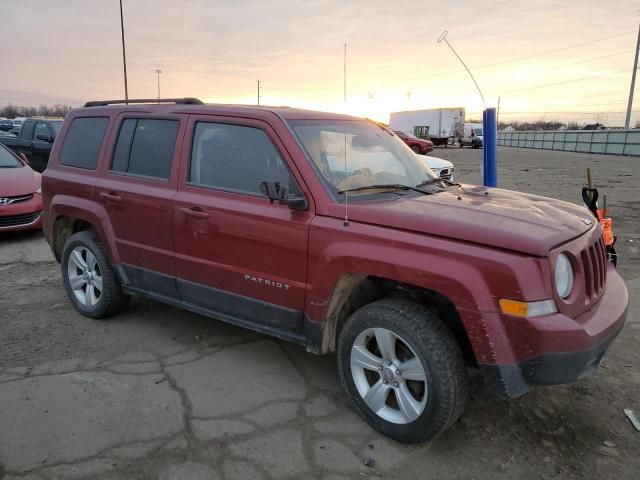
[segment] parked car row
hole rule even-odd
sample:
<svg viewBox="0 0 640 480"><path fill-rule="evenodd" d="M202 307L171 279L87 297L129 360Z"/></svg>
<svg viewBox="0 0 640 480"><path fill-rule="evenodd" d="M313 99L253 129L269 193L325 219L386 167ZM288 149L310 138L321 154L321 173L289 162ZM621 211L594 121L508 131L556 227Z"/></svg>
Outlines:
<svg viewBox="0 0 640 480"><path fill-rule="evenodd" d="M16 117L18 118L10 119L4 118L0 118L0 131L10 131L17 127L21 127L25 119L27 118L23 117Z"/></svg>

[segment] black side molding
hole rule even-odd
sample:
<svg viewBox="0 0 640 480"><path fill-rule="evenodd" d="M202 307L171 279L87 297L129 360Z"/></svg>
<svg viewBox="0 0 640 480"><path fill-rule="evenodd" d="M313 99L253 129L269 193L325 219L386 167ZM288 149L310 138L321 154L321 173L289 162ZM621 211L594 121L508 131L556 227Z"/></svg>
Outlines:
<svg viewBox="0 0 640 480"><path fill-rule="evenodd" d="M161 99L132 99L126 100L122 99L118 100L110 100L90 101L85 103L84 107L88 107L105 106L117 104L169 104L192 105L204 105L204 102L196 98L187 97L185 98Z"/></svg>

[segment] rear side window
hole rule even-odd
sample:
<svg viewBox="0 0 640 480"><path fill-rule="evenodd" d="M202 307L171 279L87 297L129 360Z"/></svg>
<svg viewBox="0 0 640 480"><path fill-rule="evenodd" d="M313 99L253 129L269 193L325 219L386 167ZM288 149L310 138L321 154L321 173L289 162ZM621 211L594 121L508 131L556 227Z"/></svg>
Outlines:
<svg viewBox="0 0 640 480"><path fill-rule="evenodd" d="M32 120L31 122L27 121L28 122L25 122L21 129L21 131L20 135L23 139L28 140L32 140L33 136L35 124Z"/></svg>
<svg viewBox="0 0 640 480"><path fill-rule="evenodd" d="M108 117L89 117L74 119L66 135L60 156L60 163L64 165L87 169L95 170L101 146L109 121Z"/></svg>
<svg viewBox="0 0 640 480"><path fill-rule="evenodd" d="M283 186L293 187L295 183L275 147L264 131L258 128L234 125L198 122L195 129L190 162L189 183L196 185L251 194L261 195L260 186L261 181L279 182Z"/></svg>
<svg viewBox="0 0 640 480"><path fill-rule="evenodd" d="M126 119L122 123L116 145L111 170L133 175L165 180L169 179L179 124L178 120L152 119Z"/></svg>

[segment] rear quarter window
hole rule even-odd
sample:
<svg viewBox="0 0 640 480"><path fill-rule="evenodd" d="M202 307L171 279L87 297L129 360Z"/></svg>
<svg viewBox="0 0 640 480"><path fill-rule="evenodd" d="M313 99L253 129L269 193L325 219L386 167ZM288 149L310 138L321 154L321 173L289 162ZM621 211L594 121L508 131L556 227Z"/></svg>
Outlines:
<svg viewBox="0 0 640 480"><path fill-rule="evenodd" d="M60 163L63 165L93 170L95 171L100 150L109 121L109 117L80 117L73 120L64 140L60 156Z"/></svg>

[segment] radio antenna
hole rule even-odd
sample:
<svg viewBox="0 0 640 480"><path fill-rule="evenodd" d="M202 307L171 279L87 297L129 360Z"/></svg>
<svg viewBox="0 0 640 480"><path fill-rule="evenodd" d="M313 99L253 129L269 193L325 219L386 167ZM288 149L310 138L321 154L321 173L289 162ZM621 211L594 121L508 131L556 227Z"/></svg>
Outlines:
<svg viewBox="0 0 640 480"><path fill-rule="evenodd" d="M348 197L349 193L348 176L347 151L347 136L346 127L345 125L344 136L344 165L345 171L344 169L345 177L345 215L344 219L343 226L347 227L349 225L348 214Z"/></svg>

